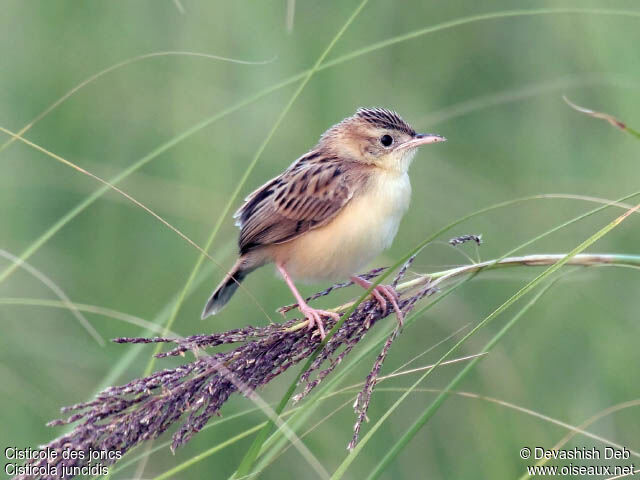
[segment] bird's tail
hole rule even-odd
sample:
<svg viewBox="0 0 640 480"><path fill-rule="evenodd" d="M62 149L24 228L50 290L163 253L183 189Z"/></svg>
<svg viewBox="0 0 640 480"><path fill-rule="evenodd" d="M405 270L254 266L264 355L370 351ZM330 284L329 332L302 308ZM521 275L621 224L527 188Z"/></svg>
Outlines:
<svg viewBox="0 0 640 480"><path fill-rule="evenodd" d="M217 313L225 306L237 289L239 285L248 274L258 267L252 264L247 257L241 256L234 265L229 273L225 277L215 290L207 302L202 314L202 319Z"/></svg>

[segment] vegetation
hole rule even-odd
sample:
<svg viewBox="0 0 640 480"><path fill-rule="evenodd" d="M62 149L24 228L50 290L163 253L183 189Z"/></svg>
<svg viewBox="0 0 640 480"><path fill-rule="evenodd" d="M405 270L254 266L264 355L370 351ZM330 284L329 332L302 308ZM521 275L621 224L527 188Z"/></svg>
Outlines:
<svg viewBox="0 0 640 480"><path fill-rule="evenodd" d="M27 3L15 1L5 2L0 132L0 224L0 320L2 324L2 447L35 447L75 431L72 426L45 427L62 406L92 401L98 391L139 395L168 385L135 379L185 379L171 376L192 367L225 380L224 372L207 370L204 346L234 372L234 352L256 353L251 340L298 339L273 370L244 370L248 386L266 385L255 392L228 383L208 417L154 424L163 435L130 451L110 469L109 478L157 478L243 477L259 471L261 478L301 477L364 478L518 478L534 463L518 456L522 447L625 447L636 457L638 421L637 341L638 223L638 65L634 48L640 10L614 2L557 2L534 9L513 10L511 2L449 3L368 1L317 3L140 2L123 4ZM393 247L375 262L377 281L397 279L412 310L402 331L353 288L335 289L315 301L324 308L338 307L346 314L322 345L304 335L292 310L283 326L275 309L291 300L285 285L266 269L254 273L221 316L201 322L199 314L207 295L233 260L236 236L230 213L254 186L272 177L312 145L323 130L361 105L395 108L415 127L447 136L444 147L420 151L412 167L413 200ZM156 335L178 343L176 355L159 355L162 345L124 345L108 341L117 337L148 338ZM482 233L483 244L449 245L447 239ZM190 442L168 455L172 435ZM121 412L146 413L120 402ZM329 287L308 285L306 293Z"/></svg>

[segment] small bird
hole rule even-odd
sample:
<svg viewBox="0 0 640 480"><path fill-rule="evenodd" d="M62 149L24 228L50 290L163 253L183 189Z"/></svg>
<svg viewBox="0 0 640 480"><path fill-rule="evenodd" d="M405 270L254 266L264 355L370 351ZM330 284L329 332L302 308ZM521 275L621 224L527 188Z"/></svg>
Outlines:
<svg viewBox="0 0 640 480"><path fill-rule="evenodd" d="M361 108L352 116L329 128L321 137L317 145L290 165L283 173L269 181L250 194L234 216L240 229L238 260L210 297L203 311L202 318L218 313L229 300L242 280L255 269L268 263L273 263L291 290L301 312L308 321L308 330L316 326L322 340L325 336L323 318L330 317L339 320L337 313L309 307L294 284L294 279L315 282L350 278L355 283L368 290L372 283L355 275L383 250L390 246L397 232L401 218L408 209L411 191L408 170L418 146L445 141L444 137L432 134L419 134L395 112L381 108ZM402 314L397 302L397 294L392 286L378 285L371 292L385 314L389 301L402 324Z"/></svg>

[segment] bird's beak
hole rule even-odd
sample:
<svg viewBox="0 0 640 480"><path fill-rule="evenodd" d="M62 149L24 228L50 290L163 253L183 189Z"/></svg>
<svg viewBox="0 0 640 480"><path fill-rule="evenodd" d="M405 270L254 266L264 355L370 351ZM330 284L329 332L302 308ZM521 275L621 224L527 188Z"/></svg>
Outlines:
<svg viewBox="0 0 640 480"><path fill-rule="evenodd" d="M396 150L400 150L411 149L416 148L422 145L434 143L442 142L446 141L446 138L439 135L433 134L416 134L413 138L403 143L399 144L396 148Z"/></svg>

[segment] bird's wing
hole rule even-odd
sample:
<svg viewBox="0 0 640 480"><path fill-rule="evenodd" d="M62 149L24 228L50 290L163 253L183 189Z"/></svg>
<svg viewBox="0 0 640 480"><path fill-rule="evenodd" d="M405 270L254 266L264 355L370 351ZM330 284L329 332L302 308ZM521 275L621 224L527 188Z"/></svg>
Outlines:
<svg viewBox="0 0 640 480"><path fill-rule="evenodd" d="M234 216L238 219L237 224L241 229L239 243L241 255L259 246L281 243L291 240L312 229L327 224L347 204L357 190L364 185L366 177L357 164L332 158L324 158L317 152L311 152L294 163L284 173L268 182L247 197L245 203Z"/></svg>

